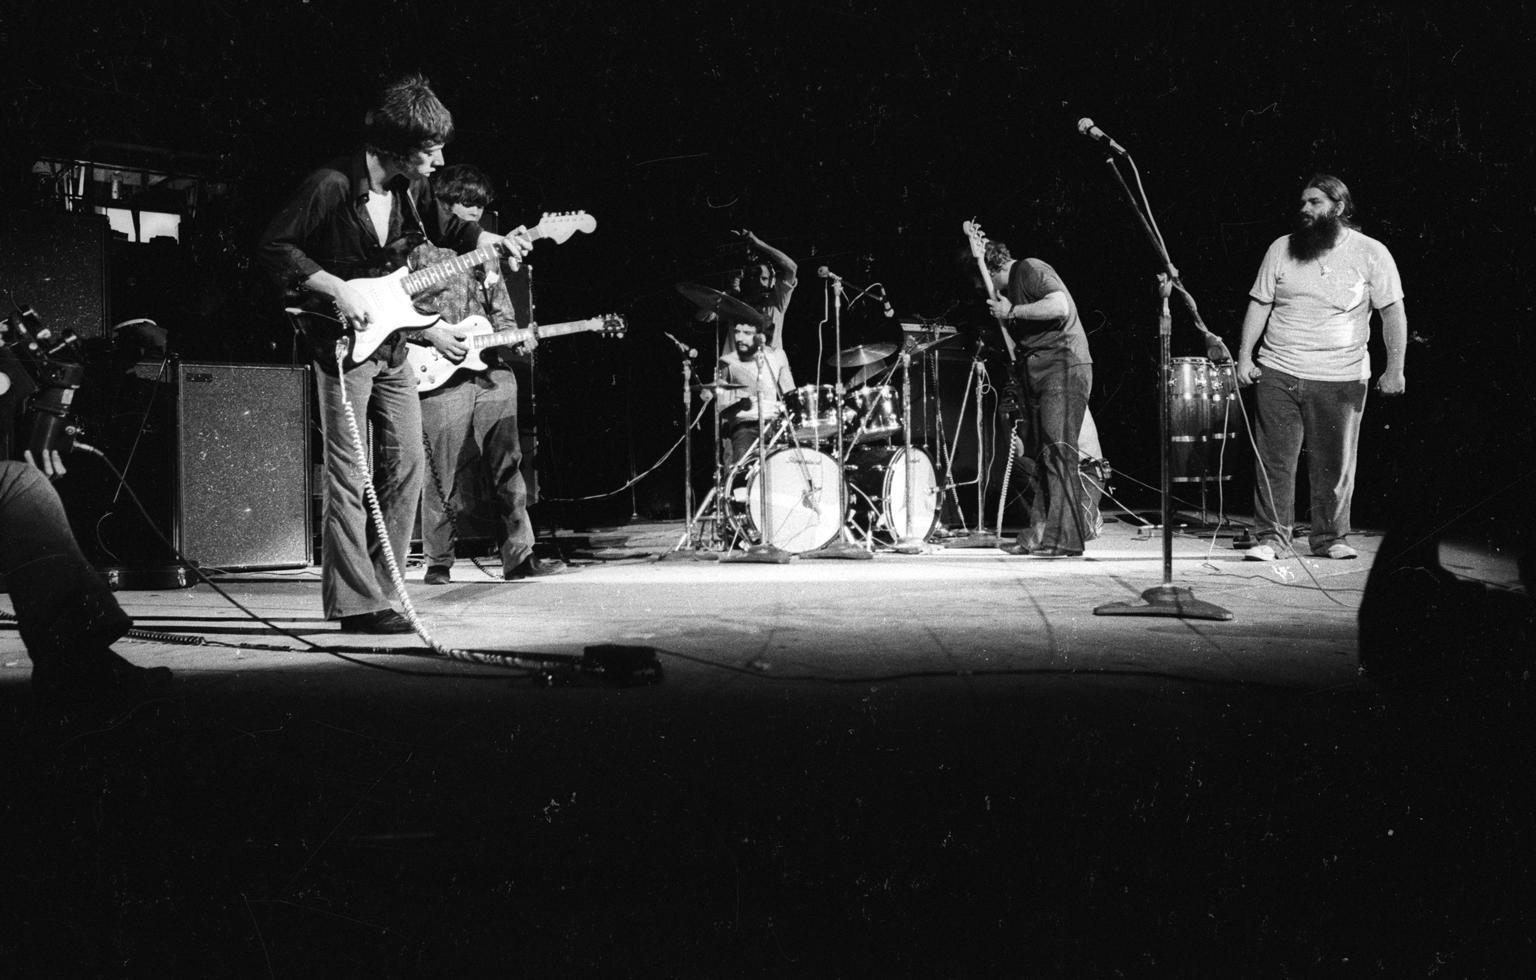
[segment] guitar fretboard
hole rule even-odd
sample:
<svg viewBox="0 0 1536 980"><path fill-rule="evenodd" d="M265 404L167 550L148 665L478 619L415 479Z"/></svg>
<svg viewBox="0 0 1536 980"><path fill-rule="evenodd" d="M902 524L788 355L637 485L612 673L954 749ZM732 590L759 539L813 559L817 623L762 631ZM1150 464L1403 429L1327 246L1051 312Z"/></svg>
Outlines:
<svg viewBox="0 0 1536 980"><path fill-rule="evenodd" d="M458 275L466 274L485 261L498 258L502 252L498 245L493 244L427 267L408 275L401 282L407 294L413 296L428 288L442 283Z"/></svg>
<svg viewBox="0 0 1536 980"><path fill-rule="evenodd" d="M509 329L476 336L470 339L470 346L478 349L524 342L533 335L533 331L526 329ZM598 328L600 321L596 320L579 321L538 327L537 332L540 339L566 335Z"/></svg>

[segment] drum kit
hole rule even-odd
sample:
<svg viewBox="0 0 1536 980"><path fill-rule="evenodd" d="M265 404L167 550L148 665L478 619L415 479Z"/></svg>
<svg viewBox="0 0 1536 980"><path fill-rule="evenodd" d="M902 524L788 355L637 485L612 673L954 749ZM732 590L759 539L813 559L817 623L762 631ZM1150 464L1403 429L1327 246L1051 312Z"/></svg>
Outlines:
<svg viewBox="0 0 1536 980"><path fill-rule="evenodd" d="M692 516L677 549L723 552L727 561L739 549L770 554L761 560L788 560L789 556L867 558L877 549L910 550L922 545L938 524L940 497L939 477L930 456L912 443L910 385L893 383L898 370L905 383L912 356L925 348L910 342L901 348L892 343L872 343L834 351L824 362L836 370L837 384L810 384L779 392L778 407L759 419L758 436L751 449L733 460L727 460L717 411L715 485ZM765 323L763 314L732 296L692 283L681 283L677 289L696 306L721 321ZM756 386L715 381L692 384L690 389L728 402L755 394ZM772 399L756 399L760 411Z"/></svg>

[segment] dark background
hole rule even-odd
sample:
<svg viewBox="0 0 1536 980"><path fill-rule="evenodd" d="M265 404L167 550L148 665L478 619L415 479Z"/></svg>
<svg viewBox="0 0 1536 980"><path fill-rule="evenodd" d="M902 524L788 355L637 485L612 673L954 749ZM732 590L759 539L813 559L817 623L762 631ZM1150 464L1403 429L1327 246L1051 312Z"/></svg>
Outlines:
<svg viewBox="0 0 1536 980"><path fill-rule="evenodd" d="M1411 333L1407 398L1368 407L1355 520L1388 521L1402 492L1450 475L1472 504L1520 478L1531 462L1530 340L1533 193L1529 12L1442 4L1063 6L1058 10L971 4L659 5L590 3L277 3L121 6L91 14L42 4L10 9L4 22L3 191L7 209L29 207L42 190L29 172L36 157L106 139L196 154L231 190L201 210L173 249L116 248L111 319L153 316L190 360L287 361L290 333L248 251L263 225L306 170L354 145L361 112L383 80L423 69L458 124L447 159L481 165L503 186L503 218L531 223L544 210L584 209L599 217L598 231L534 253L538 319L548 323L618 310L631 326L621 343L585 334L545 345L538 392L551 496L601 495L659 458L680 434L677 362L661 332L691 329L677 281L718 285L744 255L728 229L747 226L800 261L802 276L785 337L800 383L811 382L824 303L815 267L826 264L855 282L883 281L902 317L940 318L973 332L986 318L962 273L960 221L975 216L991 236L1056 265L1078 301L1096 358L1095 413L1129 500L1153 502L1135 481L1157 482L1155 260L1094 144L1074 132L1085 115L1131 150L1176 264L1208 323L1235 347L1246 291L1266 244L1287 229L1303 179L1318 169L1340 175L1354 191L1363 230L1390 246L1404 275ZM680 513L681 459L674 458L629 493L567 510L574 522ZM867 300L846 314L844 344L897 338ZM1174 356L1203 354L1184 311L1175 305ZM713 336L695 330L689 338L707 351Z"/></svg>

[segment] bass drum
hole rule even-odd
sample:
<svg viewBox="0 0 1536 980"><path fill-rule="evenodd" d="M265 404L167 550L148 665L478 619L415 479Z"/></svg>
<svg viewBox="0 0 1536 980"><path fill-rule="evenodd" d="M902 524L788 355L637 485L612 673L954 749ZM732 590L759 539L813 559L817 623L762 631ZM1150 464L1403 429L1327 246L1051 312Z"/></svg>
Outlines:
<svg viewBox="0 0 1536 980"><path fill-rule="evenodd" d="M936 471L928 455L921 449L911 448L911 475L909 484L907 449L902 446L857 446L850 454L845 471L853 500L854 522L868 535L881 537L891 542L909 539L928 539L937 521L939 499Z"/></svg>
<svg viewBox="0 0 1536 980"><path fill-rule="evenodd" d="M793 554L817 549L831 542L841 532L846 501L843 479L832 456L801 447L781 447L770 451L762 468L755 452L743 457L729 475L727 484L728 516L738 535L753 544L770 544ZM764 474L766 470L766 521L764 515Z"/></svg>

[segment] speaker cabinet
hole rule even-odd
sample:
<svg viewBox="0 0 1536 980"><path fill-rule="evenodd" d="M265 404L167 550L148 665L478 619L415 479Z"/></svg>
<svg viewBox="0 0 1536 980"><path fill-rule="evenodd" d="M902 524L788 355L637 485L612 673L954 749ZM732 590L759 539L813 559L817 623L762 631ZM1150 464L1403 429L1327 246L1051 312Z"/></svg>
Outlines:
<svg viewBox="0 0 1536 980"><path fill-rule="evenodd" d="M109 227L105 216L49 210L20 210L0 215L0 268L4 273L4 286L18 304L35 308L43 325L51 329L55 337L61 337L65 329L72 328L83 341L105 336L108 328L109 286L107 251Z"/></svg>
<svg viewBox="0 0 1536 980"><path fill-rule="evenodd" d="M181 553L203 567L236 570L270 569L309 566L312 555L309 418L310 368L301 366L182 362L177 366L177 496L175 505Z"/></svg>

